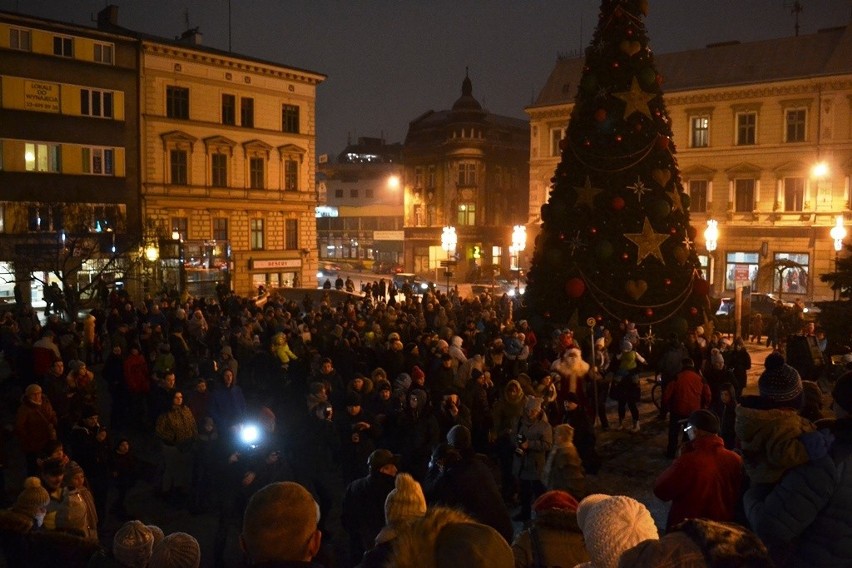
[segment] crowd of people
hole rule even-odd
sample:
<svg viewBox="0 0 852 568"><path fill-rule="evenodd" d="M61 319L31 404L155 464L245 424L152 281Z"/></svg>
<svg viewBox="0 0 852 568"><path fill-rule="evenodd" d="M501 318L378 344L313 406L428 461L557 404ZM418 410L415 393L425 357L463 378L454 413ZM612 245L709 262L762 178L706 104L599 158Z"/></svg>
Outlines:
<svg viewBox="0 0 852 568"><path fill-rule="evenodd" d="M456 291L415 294L410 288L398 294L370 293L335 302L306 295L300 303L275 295L244 299L224 290L215 298L150 298L138 303L114 291L79 324L50 316L44 324L28 305L0 320L4 407L17 441L4 439L0 454L20 449L27 469L22 493L0 519L0 540L7 558L60 558L67 566L82 565L92 556L119 566L198 566L201 554L194 538L181 532L165 537L137 518L129 495L143 472L133 441L154 435L160 447L152 480L165 506L218 516L211 565L224 565L228 534L240 534L247 562L257 565L395 566L436 566L477 558L480 566L618 566L658 566L649 559L681 553L687 558L728 558L734 548L742 566L840 566L852 563L852 525L841 512L852 506L849 478L852 374L840 377L834 391L834 420L827 423L820 387L807 381L776 352L767 359L757 396L743 395L751 360L743 342L693 328L682 338L672 335L649 355L647 341L630 321L575 331L531 329L510 298L461 298ZM596 432L616 428L633 434L641 430L638 408L641 369L659 372L664 390L660 417L669 419L667 457L674 460L653 486L656 496L673 504L662 539L643 505L625 496L587 495L587 480L605 466L596 449ZM252 517L295 514L304 521L303 531L284 536ZM126 522L108 547L103 522L110 517ZM139 560L129 562L123 554L130 541L140 545ZM267 490L284 500L278 508L257 500ZM289 499L303 504L296 512L283 512ZM609 399L618 402L614 417L607 410ZM286 551L272 543L300 542Z"/></svg>

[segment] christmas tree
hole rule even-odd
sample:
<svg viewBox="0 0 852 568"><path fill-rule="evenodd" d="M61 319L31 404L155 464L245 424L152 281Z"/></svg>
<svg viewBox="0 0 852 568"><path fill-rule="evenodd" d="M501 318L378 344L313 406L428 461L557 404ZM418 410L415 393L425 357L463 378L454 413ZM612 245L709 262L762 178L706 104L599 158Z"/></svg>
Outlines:
<svg viewBox="0 0 852 568"><path fill-rule="evenodd" d="M562 157L554 175L548 203L543 206L541 232L537 238L525 296L529 320L538 326L585 323L591 317L602 323L626 320L655 326L654 330L685 333L687 327L707 321L709 285L701 276L693 241L697 232L689 224L689 196L684 194L661 85L664 81L656 69L643 19L647 12L648 0L602 0L598 26L586 54L586 59L565 138L561 144Z"/></svg>

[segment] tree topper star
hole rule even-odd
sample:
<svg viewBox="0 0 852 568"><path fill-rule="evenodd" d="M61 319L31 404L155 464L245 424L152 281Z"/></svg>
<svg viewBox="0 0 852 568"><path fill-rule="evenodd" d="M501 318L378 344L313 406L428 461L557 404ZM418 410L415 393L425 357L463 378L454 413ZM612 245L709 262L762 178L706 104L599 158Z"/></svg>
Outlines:
<svg viewBox="0 0 852 568"><path fill-rule="evenodd" d="M664 258L660 249L660 245L669 238L668 234L655 233L649 219L645 216L642 232L640 233L624 234L625 238L633 242L638 248L637 261L637 265L641 264L645 258L651 255L655 256L661 263L665 264Z"/></svg>
<svg viewBox="0 0 852 568"><path fill-rule="evenodd" d="M638 80L634 77L629 91L613 93L613 96L621 100L625 103L625 109L623 115L625 120L635 112L639 112L651 118L651 113L648 103L657 96L653 93L648 93L643 90L639 84Z"/></svg>

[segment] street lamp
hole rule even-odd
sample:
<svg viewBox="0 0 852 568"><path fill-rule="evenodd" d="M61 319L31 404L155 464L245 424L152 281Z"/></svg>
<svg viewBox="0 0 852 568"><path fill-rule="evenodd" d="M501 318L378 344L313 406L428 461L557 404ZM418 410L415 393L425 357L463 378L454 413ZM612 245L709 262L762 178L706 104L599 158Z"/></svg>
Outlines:
<svg viewBox="0 0 852 568"><path fill-rule="evenodd" d="M705 243L705 247L709 254L708 261L708 279L711 285L713 282L713 271L714 251L716 251L719 234L717 221L714 219L707 219L707 226L704 232Z"/></svg>
<svg viewBox="0 0 852 568"><path fill-rule="evenodd" d="M835 225L830 231L830 235L834 242L834 249L835 253L834 262L834 270L836 275L838 271L838 258L840 250L843 248L843 241L847 235L847 231L844 226L844 219L842 215L837 215ZM835 286L834 293L834 300L837 300L838 294L838 290Z"/></svg>
<svg viewBox="0 0 852 568"><path fill-rule="evenodd" d="M520 296L520 280L521 276L520 253L525 249L527 236L526 231L526 227L523 225L516 225L513 227L512 238L512 243L510 250L515 256L515 268L517 272L516 296Z"/></svg>
<svg viewBox="0 0 852 568"><path fill-rule="evenodd" d="M450 278L452 274L451 269L451 257L455 250L458 242L458 238L455 227L451 226L446 226L442 228L441 243L442 249L447 252L447 264L445 272L447 283L447 294L449 294L450 286Z"/></svg>

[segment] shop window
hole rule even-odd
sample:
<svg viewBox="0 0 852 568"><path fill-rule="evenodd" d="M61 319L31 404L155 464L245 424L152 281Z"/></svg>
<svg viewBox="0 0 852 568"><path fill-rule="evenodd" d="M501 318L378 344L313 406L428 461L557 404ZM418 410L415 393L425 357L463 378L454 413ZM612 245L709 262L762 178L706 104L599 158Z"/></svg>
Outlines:
<svg viewBox="0 0 852 568"><path fill-rule="evenodd" d="M756 279L759 267L759 253L734 252L726 254L725 287L726 290L733 290L738 286L750 286L753 292L755 289Z"/></svg>
<svg viewBox="0 0 852 568"><path fill-rule="evenodd" d="M809 269L809 254L805 253L790 253L780 252L774 254L774 260L773 291L788 294L808 294Z"/></svg>

